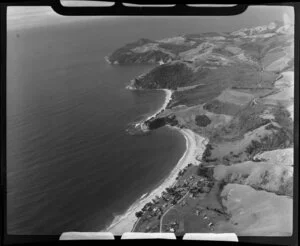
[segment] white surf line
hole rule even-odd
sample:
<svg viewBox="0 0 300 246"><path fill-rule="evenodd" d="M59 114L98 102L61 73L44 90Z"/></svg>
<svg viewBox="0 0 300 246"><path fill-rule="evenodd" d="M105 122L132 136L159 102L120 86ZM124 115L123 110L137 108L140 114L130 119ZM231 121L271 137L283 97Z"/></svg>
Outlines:
<svg viewBox="0 0 300 246"><path fill-rule="evenodd" d="M140 199L141 199L145 198L148 194L148 192L144 194L143 194Z"/></svg>

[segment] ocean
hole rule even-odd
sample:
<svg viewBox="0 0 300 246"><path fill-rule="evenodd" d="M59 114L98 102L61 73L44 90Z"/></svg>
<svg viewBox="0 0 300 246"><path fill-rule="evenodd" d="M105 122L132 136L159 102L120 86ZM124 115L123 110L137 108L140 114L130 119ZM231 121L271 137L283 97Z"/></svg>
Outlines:
<svg viewBox="0 0 300 246"><path fill-rule="evenodd" d="M164 127L144 135L130 135L126 131L131 124L146 118L158 110L164 102L166 94L162 91L132 91L125 89L131 79L149 70L154 66L144 65L113 66L106 63L104 57L125 44L141 38L159 39L185 33L196 33L208 31L232 31L246 26L236 22L230 17L226 23L217 18L214 22L204 21L195 17L180 17L176 19L161 17L142 18L134 17L118 17L48 26L23 29L9 30L7 38L7 186L7 226L9 234L24 234L28 235L59 234L66 231L99 231L109 226L113 219L126 211L133 203L146 194L166 178L183 154L185 149L185 139L178 131ZM258 25L254 19L247 26Z"/></svg>

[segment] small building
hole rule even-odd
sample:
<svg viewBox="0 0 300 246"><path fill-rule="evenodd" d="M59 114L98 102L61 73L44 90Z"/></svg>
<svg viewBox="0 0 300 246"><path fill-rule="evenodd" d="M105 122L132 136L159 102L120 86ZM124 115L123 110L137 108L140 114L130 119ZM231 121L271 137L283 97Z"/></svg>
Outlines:
<svg viewBox="0 0 300 246"><path fill-rule="evenodd" d="M164 63L165 62L161 59L159 62L159 65L163 65Z"/></svg>

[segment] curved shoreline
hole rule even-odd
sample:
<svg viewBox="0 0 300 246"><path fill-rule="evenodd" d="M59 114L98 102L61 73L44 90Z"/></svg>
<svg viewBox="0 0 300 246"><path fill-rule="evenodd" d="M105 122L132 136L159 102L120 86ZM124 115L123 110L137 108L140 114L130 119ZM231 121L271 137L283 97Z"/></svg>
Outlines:
<svg viewBox="0 0 300 246"><path fill-rule="evenodd" d="M161 184L160 184L151 192L146 197L142 199L140 198L131 205L127 211L123 214L119 216L115 217L110 226L109 226L103 231L107 231L111 232L115 235L120 235L126 232L130 232L134 227L136 223L137 219L135 213L139 211L144 207L146 203L150 202L157 196L161 196L161 193L167 188L173 186L176 182L176 178L179 171L185 167L190 163L197 165L201 162L197 160L197 156L202 155L205 148L206 143L205 141L206 139L188 129L181 129L177 127L170 127L177 130L184 136L186 143L186 149L183 155L178 162L171 172Z"/></svg>
<svg viewBox="0 0 300 246"><path fill-rule="evenodd" d="M163 90L166 94L165 100L164 103L161 108L158 109L157 112L152 115L146 118L148 119L144 120L147 121L154 117L155 117L160 113L165 110L167 106L172 99L172 97L173 91L169 89L156 89L159 90Z"/></svg>
<svg viewBox="0 0 300 246"><path fill-rule="evenodd" d="M148 127L145 125L145 121L146 122L152 118L154 118L159 114L165 110L167 106L170 102L172 99L172 97L173 91L169 89L156 89L158 90L162 90L164 91L166 95L165 100L162 106L153 114L147 117L146 119L139 122L135 124L135 127L140 127L142 131L148 131Z"/></svg>

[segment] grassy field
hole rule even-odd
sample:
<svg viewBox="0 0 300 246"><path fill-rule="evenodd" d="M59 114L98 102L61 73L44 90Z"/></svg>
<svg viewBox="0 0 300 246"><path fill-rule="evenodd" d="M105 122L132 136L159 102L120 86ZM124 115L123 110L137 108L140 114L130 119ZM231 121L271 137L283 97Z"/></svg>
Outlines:
<svg viewBox="0 0 300 246"><path fill-rule="evenodd" d="M231 215L230 220L226 223L221 223L218 225L218 229L223 230L226 228L231 227L238 235L243 236L288 236L292 236L293 204L293 200L287 197L282 196L278 196L273 193L262 191L258 191L246 185L234 184L229 184L224 187L221 195L223 203L227 210Z"/></svg>

